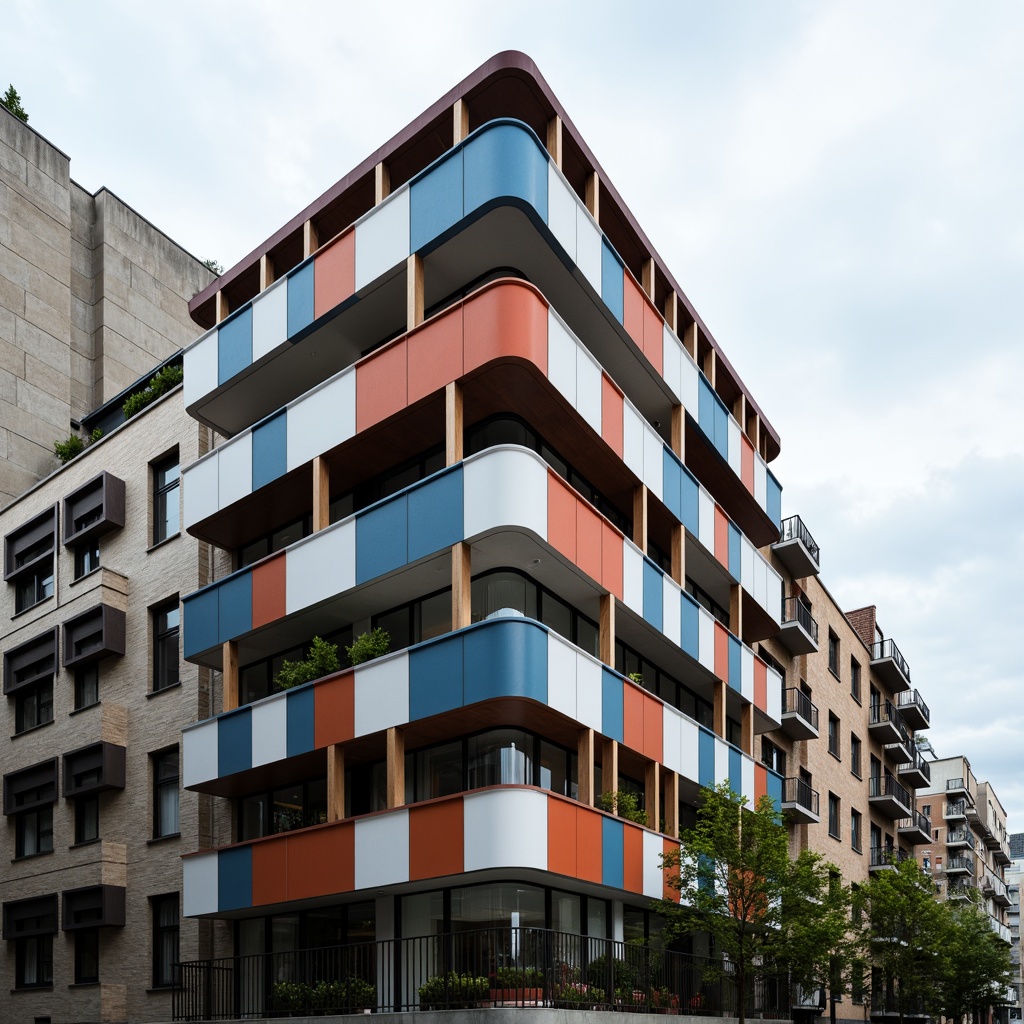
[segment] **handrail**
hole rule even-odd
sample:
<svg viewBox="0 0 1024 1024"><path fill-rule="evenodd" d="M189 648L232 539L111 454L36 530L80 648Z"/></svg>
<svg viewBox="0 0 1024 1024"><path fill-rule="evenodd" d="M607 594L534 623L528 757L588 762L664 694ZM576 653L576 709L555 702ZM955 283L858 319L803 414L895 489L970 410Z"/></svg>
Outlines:
<svg viewBox="0 0 1024 1024"><path fill-rule="evenodd" d="M816 645L818 641L818 624L805 604L795 597L783 598L782 607L782 624L793 621L798 622L811 637Z"/></svg>
<svg viewBox="0 0 1024 1024"><path fill-rule="evenodd" d="M915 810L911 817L897 820L897 829L915 828L922 832L927 834L931 839L932 831L931 820L921 812Z"/></svg>
<svg viewBox="0 0 1024 1024"><path fill-rule="evenodd" d="M910 735L901 715L891 701L885 700L884 704L880 703L870 705L869 714L869 726L887 722L891 722L897 729L903 742L909 743Z"/></svg>
<svg viewBox="0 0 1024 1024"><path fill-rule="evenodd" d="M795 713L809 722L815 730L817 730L819 717L817 707L803 691L797 688L789 688L783 691L783 713Z"/></svg>
<svg viewBox="0 0 1024 1024"><path fill-rule="evenodd" d="M972 850L976 849L974 836L971 830L962 828L947 831L946 842L947 846L953 844L966 843Z"/></svg>
<svg viewBox="0 0 1024 1024"><path fill-rule="evenodd" d="M799 777L784 778L783 803L795 803L808 810L815 815L819 815L819 792L811 787L809 783Z"/></svg>
<svg viewBox="0 0 1024 1024"><path fill-rule="evenodd" d="M899 864L908 859L908 855L901 849L890 847L871 847L869 857L869 867L876 867Z"/></svg>
<svg viewBox="0 0 1024 1024"><path fill-rule="evenodd" d="M893 640L887 639L880 641L876 641L872 646L872 661L887 659L892 659L908 682L911 678L909 666Z"/></svg>
<svg viewBox="0 0 1024 1024"><path fill-rule="evenodd" d="M869 798L880 797L884 796L896 799L909 809L912 805L912 801L907 790L900 784L896 778L889 773L882 776L870 776L869 781Z"/></svg>
<svg viewBox="0 0 1024 1024"><path fill-rule="evenodd" d="M930 722L930 711L927 705L921 697L917 689L912 689L899 694L897 698L897 704L900 709L910 706L917 707L925 719Z"/></svg>
<svg viewBox="0 0 1024 1024"><path fill-rule="evenodd" d="M794 515L782 520L780 527L780 543L792 540L800 540L816 563L820 563L820 552L818 544L816 543L799 515Z"/></svg>

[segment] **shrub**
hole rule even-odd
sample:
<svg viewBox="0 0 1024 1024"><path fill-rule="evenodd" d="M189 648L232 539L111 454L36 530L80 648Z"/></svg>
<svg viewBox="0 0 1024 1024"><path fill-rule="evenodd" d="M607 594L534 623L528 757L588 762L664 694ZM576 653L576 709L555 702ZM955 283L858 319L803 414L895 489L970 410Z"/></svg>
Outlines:
<svg viewBox="0 0 1024 1024"><path fill-rule="evenodd" d="M451 971L446 974L432 977L418 988L421 1009L455 1009L472 1007L488 998L489 992L489 980L485 977L476 977Z"/></svg>
<svg viewBox="0 0 1024 1024"><path fill-rule="evenodd" d="M632 672L628 674L628 678L635 683L642 686L644 681L642 673L638 672Z"/></svg>
<svg viewBox="0 0 1024 1024"><path fill-rule="evenodd" d="M365 632L356 638L351 646L345 648L351 665L355 666L389 653L391 640L389 632L378 626L370 632Z"/></svg>
<svg viewBox="0 0 1024 1024"><path fill-rule="evenodd" d="M103 435L102 429L96 428L92 432L88 439L83 439L79 434L70 434L65 441L54 440L54 452L63 466L82 452L91 444L99 440Z"/></svg>
<svg viewBox="0 0 1024 1024"><path fill-rule="evenodd" d="M143 389L130 395L124 403L122 408L125 420L127 420L167 392L183 382L183 370L181 366L170 365L162 368L151 378L147 386Z"/></svg>
<svg viewBox="0 0 1024 1024"><path fill-rule="evenodd" d="M559 1008L580 1008L604 1003L605 999L604 990L584 983L576 982L570 982L556 987L553 995L555 1006Z"/></svg>
<svg viewBox="0 0 1024 1024"><path fill-rule="evenodd" d="M284 661L274 677L275 686L279 689L289 689L337 671L340 667L337 645L330 643L317 636L312 639L309 653L303 661Z"/></svg>
<svg viewBox="0 0 1024 1024"><path fill-rule="evenodd" d="M637 795L629 792L618 790L613 792L606 792L601 795L599 805L602 809L625 819L644 826L648 826L648 816L646 810L639 807Z"/></svg>

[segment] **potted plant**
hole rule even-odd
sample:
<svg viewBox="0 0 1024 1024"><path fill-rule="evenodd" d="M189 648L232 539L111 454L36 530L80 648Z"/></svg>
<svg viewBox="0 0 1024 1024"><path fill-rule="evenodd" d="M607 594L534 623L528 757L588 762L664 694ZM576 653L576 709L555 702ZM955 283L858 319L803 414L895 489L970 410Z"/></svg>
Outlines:
<svg viewBox="0 0 1024 1024"><path fill-rule="evenodd" d="M471 1008L483 1005L488 1000L489 984L487 977L475 977L470 974L450 971L446 974L432 977L418 988L420 1008L426 1010Z"/></svg>
<svg viewBox="0 0 1024 1024"><path fill-rule="evenodd" d="M312 992L310 986L302 982L286 981L280 981L274 984L271 994L271 1008L274 1013L282 1015L292 1015L296 1016L309 1014Z"/></svg>
<svg viewBox="0 0 1024 1024"><path fill-rule="evenodd" d="M355 666L382 656L389 653L391 640L389 632L380 627L376 627L372 631L363 633L355 638L352 645L345 648L351 665Z"/></svg>
<svg viewBox="0 0 1024 1024"><path fill-rule="evenodd" d="M494 977L494 986L490 991L490 999L496 1003L506 1002L521 1003L540 1003L543 999L543 972L535 968L502 967L497 970Z"/></svg>
<svg viewBox="0 0 1024 1024"><path fill-rule="evenodd" d="M284 661L274 677L275 687L280 690L288 689L311 681L339 670L340 664L337 654L338 647L315 635L311 642L309 654L303 661Z"/></svg>

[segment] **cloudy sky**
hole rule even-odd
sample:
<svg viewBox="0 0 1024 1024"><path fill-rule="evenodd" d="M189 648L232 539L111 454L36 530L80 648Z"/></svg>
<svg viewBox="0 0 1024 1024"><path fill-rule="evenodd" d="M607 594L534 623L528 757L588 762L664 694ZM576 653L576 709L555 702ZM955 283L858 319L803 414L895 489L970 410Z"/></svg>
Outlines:
<svg viewBox="0 0 1024 1024"><path fill-rule="evenodd" d="M1009 3L740 0L570 4L552 0L497 4L393 0L384 4L178 1L174 4L6 0L0 44L0 88L13 81L36 129L71 156L72 176L91 191L105 185L191 251L230 266L490 55L513 47L531 55L782 437L784 455L773 465L784 487L784 514L800 512L822 547L823 579L844 609L877 603L880 624L902 650L932 714L931 740L940 757L965 752L979 778L993 781L1017 831L1024 830L1022 677L1024 429L1020 423L1024 355L1018 303L1024 293L1024 5Z"/></svg>

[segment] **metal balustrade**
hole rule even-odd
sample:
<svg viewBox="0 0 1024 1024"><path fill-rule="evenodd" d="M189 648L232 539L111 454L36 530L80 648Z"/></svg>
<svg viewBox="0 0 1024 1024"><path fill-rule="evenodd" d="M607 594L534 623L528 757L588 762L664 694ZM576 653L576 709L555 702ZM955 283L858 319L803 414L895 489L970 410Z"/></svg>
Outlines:
<svg viewBox="0 0 1024 1024"><path fill-rule="evenodd" d="M818 544L816 543L799 515L793 515L782 521L780 525L780 543L792 540L799 540L804 546L814 561L820 563L820 553Z"/></svg>

